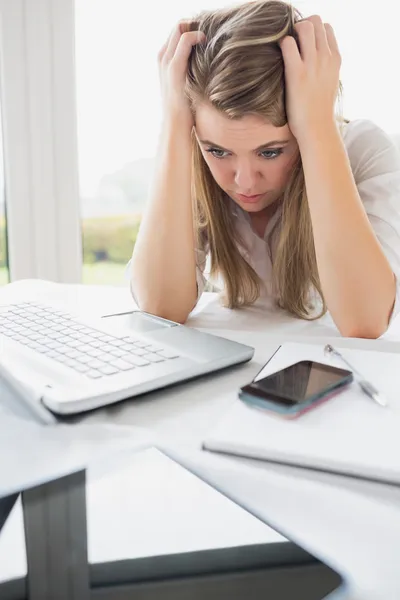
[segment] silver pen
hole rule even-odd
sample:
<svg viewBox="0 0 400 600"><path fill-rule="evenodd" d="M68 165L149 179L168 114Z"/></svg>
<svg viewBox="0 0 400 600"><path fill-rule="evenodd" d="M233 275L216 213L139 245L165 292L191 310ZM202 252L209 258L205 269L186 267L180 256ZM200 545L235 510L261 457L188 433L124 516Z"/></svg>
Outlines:
<svg viewBox="0 0 400 600"><path fill-rule="evenodd" d="M356 370L342 354L331 345L327 344L324 349L325 354L333 355L338 358L351 369L353 373L357 376L358 383L363 391L367 395L372 399L378 404L383 407L387 407L388 403L381 393L369 382L364 378L360 372Z"/></svg>

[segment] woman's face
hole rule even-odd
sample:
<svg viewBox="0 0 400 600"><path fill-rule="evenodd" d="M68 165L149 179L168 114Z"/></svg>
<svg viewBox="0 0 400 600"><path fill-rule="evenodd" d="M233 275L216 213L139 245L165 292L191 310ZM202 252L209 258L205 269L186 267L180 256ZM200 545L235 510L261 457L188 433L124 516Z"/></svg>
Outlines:
<svg viewBox="0 0 400 600"><path fill-rule="evenodd" d="M195 127L196 135L203 156L217 184L245 211L255 213L267 208L280 197L288 181L290 173L299 152L297 143L288 126L275 127L258 116L246 116L239 120L231 120L210 105L202 104L196 108Z"/></svg>

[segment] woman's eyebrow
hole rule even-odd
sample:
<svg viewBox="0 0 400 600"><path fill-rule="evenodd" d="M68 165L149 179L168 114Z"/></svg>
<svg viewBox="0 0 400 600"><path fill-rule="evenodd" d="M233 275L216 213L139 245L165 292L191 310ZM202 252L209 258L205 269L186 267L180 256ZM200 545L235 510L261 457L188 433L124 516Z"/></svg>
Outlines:
<svg viewBox="0 0 400 600"><path fill-rule="evenodd" d="M254 152L260 151L261 150L272 146L283 145L287 144L291 141L289 140L272 140L263 144L255 149ZM208 140L199 140L202 144L211 146L222 150L228 152L233 152L215 143Z"/></svg>

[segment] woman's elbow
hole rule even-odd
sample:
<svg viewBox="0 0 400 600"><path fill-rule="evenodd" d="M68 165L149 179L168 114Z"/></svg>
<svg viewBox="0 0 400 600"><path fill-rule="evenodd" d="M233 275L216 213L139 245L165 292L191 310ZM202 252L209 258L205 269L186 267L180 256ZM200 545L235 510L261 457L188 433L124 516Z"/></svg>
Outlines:
<svg viewBox="0 0 400 600"><path fill-rule="evenodd" d="M190 309L184 306L180 306L175 303L170 306L161 299L154 298L150 297L146 298L132 292L135 302L140 310L154 316L181 324L185 324L193 307Z"/></svg>
<svg viewBox="0 0 400 600"><path fill-rule="evenodd" d="M353 338L370 339L377 339L381 337L387 330L388 326L388 322L379 322L373 323L354 323L344 327L338 327L340 332L343 337Z"/></svg>
<svg viewBox="0 0 400 600"><path fill-rule="evenodd" d="M190 312L186 311L178 310L174 308L169 308L161 305L159 306L153 303L144 303L139 306L140 310L147 313L157 317L183 325L185 324L189 316Z"/></svg>

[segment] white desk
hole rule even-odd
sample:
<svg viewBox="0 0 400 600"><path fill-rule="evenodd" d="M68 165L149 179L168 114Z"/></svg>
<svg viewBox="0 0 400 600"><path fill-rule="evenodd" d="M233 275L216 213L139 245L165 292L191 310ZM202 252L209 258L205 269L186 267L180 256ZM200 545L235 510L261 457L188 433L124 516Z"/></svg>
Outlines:
<svg viewBox="0 0 400 600"><path fill-rule="evenodd" d="M327 558L333 564L345 568L353 583L349 599L400 598L400 576L392 559L397 556L400 540L400 492L397 488L274 465L225 458L199 452L200 443L216 419L223 413L231 399L223 394L250 380L281 341L294 338L316 343L337 340L339 334L327 318L317 323L310 323L256 308L234 312L219 308L215 295L205 295L188 324L205 330L253 345L256 349L254 360L243 366L160 392L156 392L144 399L122 403L79 418L86 423L101 422L148 427L157 432L166 445L173 445L178 456L182 457L204 477L260 516L267 516L283 531L316 553ZM132 301L127 288L67 286L32 281L14 283L3 291L13 299L25 298L27 294L68 307L78 313L103 315L132 309ZM384 339L376 341L354 340L340 340L343 345L400 352L400 330L396 322ZM257 528L244 540L244 530L234 530L238 535L237 541L227 538L233 534L218 529L216 537L210 532L209 544L250 543L253 533L255 542L270 534L268 527L263 531ZM148 479L156 481L166 472L155 452L152 458L146 457ZM199 502L199 523L217 521L220 513L215 504L215 519L210 501L202 514ZM179 547L189 550L200 540L187 537ZM385 524L378 538L379 529L371 529L372 521ZM151 551L157 553L157 539L150 543ZM180 516L171 514L171 518L179 522ZM306 511L312 501L312 514ZM333 521L332 497L336 516ZM312 522L318 523L317 529L311 526ZM242 479L247 485L238 484ZM184 496L183 487L179 493Z"/></svg>

